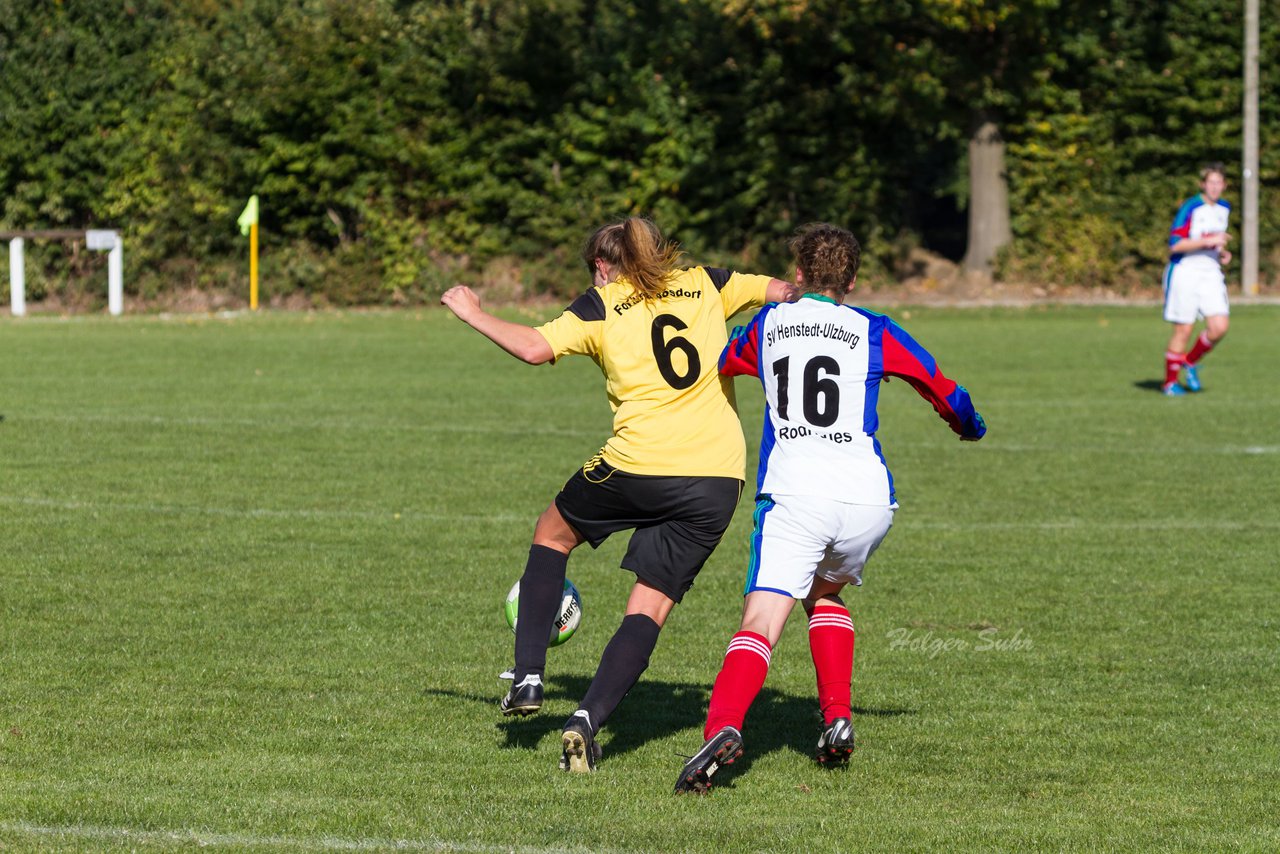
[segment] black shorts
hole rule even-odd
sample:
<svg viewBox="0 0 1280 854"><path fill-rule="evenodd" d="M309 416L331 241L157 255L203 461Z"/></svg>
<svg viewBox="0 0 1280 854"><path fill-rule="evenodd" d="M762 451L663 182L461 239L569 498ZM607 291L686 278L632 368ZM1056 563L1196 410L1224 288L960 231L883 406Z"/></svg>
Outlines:
<svg viewBox="0 0 1280 854"><path fill-rule="evenodd" d="M595 549L614 532L635 528L621 566L635 573L637 577L679 603L728 527L740 497L743 482L734 478L706 476L656 476L627 473L599 460L589 471L584 467L572 476L554 501L563 518Z"/></svg>

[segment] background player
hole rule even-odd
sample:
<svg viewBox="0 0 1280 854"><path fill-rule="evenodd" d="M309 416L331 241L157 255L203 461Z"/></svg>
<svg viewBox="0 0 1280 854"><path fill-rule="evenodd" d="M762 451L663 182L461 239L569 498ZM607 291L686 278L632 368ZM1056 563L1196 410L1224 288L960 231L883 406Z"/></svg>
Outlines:
<svg viewBox="0 0 1280 854"><path fill-rule="evenodd" d="M1201 390L1197 364L1227 333L1230 318L1223 268L1233 257L1226 247L1230 239L1227 228L1231 205L1221 198L1226 182L1222 164L1213 162L1200 171L1201 193L1185 202L1175 217L1169 235L1170 259L1164 278L1164 319L1174 325L1165 354L1165 377L1162 389L1165 394L1175 396ZM1188 352L1187 347L1197 317L1204 317L1206 326ZM1180 370L1185 370L1185 387L1177 382Z"/></svg>
<svg viewBox="0 0 1280 854"><path fill-rule="evenodd" d="M591 685L562 732L562 769L592 771L601 753L594 736L646 668L664 620L690 586L730 522L744 483L745 447L730 380L717 374L717 359L726 342L725 320L741 310L794 296L794 286L781 280L702 267L676 269L681 253L649 221L633 217L598 228L582 252L594 285L554 320L536 328L504 321L484 312L476 295L463 285L446 291L441 300L461 319L522 361L537 365L569 354L588 355L602 368L614 417L612 438L568 482L537 521L528 560L520 582L513 685L499 705L504 715L528 715L542 707L546 654L552 622L561 599L569 553L584 541L597 548L611 533L635 528L621 566L637 574L622 623L607 645Z"/></svg>
<svg viewBox="0 0 1280 854"><path fill-rule="evenodd" d="M864 564L890 529L896 507L893 482L880 450L876 408L880 381L891 376L904 378L964 440L979 440L987 431L966 390L940 373L932 356L889 318L842 303L855 282L861 250L852 233L829 224L806 225L792 242L800 299L794 304L765 306L745 328L736 329L719 361L722 374L758 376L764 387L766 407L758 473L758 495L741 627L731 640L711 696L702 749L686 763L675 786L677 792L706 792L715 770L741 756L744 715L764 684L774 646L797 599L803 599L824 724L816 755L820 764L844 762L855 745L851 721L851 678L855 634L851 616L838 594L848 582L860 586Z"/></svg>

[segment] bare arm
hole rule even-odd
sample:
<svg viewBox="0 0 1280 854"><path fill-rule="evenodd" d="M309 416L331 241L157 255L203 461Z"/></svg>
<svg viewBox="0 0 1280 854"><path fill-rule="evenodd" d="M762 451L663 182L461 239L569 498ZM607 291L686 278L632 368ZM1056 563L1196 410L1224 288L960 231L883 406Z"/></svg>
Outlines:
<svg viewBox="0 0 1280 854"><path fill-rule="evenodd" d="M1225 250L1226 245L1231 239L1229 234L1225 232L1217 232L1204 235L1198 238L1183 238L1171 245L1169 251L1175 254L1211 249Z"/></svg>
<svg viewBox="0 0 1280 854"><path fill-rule="evenodd" d="M545 338L532 327L503 320L488 313L482 309L479 298L471 289L465 286L456 286L443 293L441 303L447 307L461 320L492 341L508 353L529 364L541 364L552 360L554 353Z"/></svg>
<svg viewBox="0 0 1280 854"><path fill-rule="evenodd" d="M792 283L774 278L769 283L766 295L766 302L773 302L777 303L786 302L794 302L799 296L799 291Z"/></svg>

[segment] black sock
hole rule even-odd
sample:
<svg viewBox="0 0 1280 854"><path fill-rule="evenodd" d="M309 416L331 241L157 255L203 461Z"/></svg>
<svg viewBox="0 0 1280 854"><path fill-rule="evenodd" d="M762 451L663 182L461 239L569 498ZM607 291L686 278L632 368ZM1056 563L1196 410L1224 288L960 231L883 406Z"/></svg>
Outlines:
<svg viewBox="0 0 1280 854"><path fill-rule="evenodd" d="M656 644L661 628L652 618L642 614L632 614L625 617L604 651L593 681L578 707L587 712L593 731L598 731L647 668L650 655Z"/></svg>
<svg viewBox="0 0 1280 854"><path fill-rule="evenodd" d="M515 644L515 684L519 684L527 675L543 676L552 625L557 614L563 593L568 555L551 548L534 544L531 548L526 566L520 582Z"/></svg>

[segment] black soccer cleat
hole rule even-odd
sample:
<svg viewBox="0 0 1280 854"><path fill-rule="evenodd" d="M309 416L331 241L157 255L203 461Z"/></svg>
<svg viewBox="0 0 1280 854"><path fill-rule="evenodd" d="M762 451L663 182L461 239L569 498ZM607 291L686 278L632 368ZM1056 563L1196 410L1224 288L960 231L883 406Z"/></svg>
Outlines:
<svg viewBox="0 0 1280 854"><path fill-rule="evenodd" d="M602 750L595 740L589 720L584 712L578 712L566 722L562 735L562 754L559 764L561 770L576 773L592 773L602 755Z"/></svg>
<svg viewBox="0 0 1280 854"><path fill-rule="evenodd" d="M848 718L836 718L820 735L815 754L816 762L825 767L832 768L844 765L855 747L855 733Z"/></svg>
<svg viewBox="0 0 1280 854"><path fill-rule="evenodd" d="M536 675L527 675L519 684L514 684L500 702L500 710L504 716L527 716L540 710L543 702L544 690L541 678Z"/></svg>
<svg viewBox="0 0 1280 854"><path fill-rule="evenodd" d="M744 749L741 733L735 727L725 726L705 742L701 749L686 762L675 785L675 793L705 794L711 790L711 778L720 767L733 764L743 753Z"/></svg>

